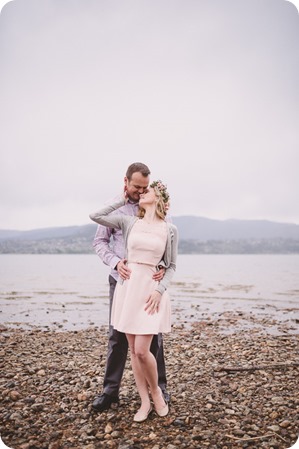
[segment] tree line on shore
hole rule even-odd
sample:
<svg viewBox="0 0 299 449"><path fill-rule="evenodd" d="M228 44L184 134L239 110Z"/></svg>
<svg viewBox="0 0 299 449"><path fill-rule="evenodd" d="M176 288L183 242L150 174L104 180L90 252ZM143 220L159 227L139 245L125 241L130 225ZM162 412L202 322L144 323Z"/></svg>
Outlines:
<svg viewBox="0 0 299 449"><path fill-rule="evenodd" d="M280 223L263 220L214 220L202 217L182 216L172 218L173 223L178 227L179 235L179 253L184 254L287 254L299 253L299 225L290 223ZM38 229L27 231L0 230L0 254L88 254L94 252L92 244L96 229L95 223L85 225Z"/></svg>
<svg viewBox="0 0 299 449"><path fill-rule="evenodd" d="M179 242L179 246L178 250L179 254L299 254L299 240L291 239L275 238L273 239L249 239L227 240L209 240L205 241L182 239ZM38 240L19 240L21 239L0 241L0 254L91 254L95 252L92 246L92 239L81 237L74 237L70 238L57 238Z"/></svg>

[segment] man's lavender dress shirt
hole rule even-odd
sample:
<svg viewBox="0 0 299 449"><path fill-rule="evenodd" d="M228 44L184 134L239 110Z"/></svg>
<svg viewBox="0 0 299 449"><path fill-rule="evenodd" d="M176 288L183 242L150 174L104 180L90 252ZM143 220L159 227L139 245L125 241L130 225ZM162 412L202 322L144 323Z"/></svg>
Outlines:
<svg viewBox="0 0 299 449"><path fill-rule="evenodd" d="M94 238L93 242L93 246L97 254L105 264L111 267L111 275L116 281L118 278L118 273L116 269L115 269L118 262L124 258L125 251L123 238L122 233L120 229L109 228L101 225L98 225L97 231ZM128 201L125 205L113 212L113 213L135 216L137 215L138 207L138 203L135 203Z"/></svg>

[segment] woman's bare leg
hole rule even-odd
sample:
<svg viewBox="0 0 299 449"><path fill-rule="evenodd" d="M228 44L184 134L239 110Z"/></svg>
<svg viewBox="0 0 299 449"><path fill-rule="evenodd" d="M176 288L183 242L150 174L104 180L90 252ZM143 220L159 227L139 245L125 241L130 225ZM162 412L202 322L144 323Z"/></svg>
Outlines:
<svg viewBox="0 0 299 449"><path fill-rule="evenodd" d="M165 402L161 390L158 385L158 377L157 364L156 360L154 356L150 351L150 347L153 335L135 335L134 346L134 350L135 356L138 361L139 369L145 379L147 385L150 389L151 395L156 408L157 409L161 409L165 406Z"/></svg>
<svg viewBox="0 0 299 449"><path fill-rule="evenodd" d="M145 373L136 354L135 349L135 340L136 336L131 334L126 334L126 335L130 349L131 359L131 363L137 389L141 399L141 406L139 410L141 412L147 414L150 409L150 405L149 386L146 378Z"/></svg>

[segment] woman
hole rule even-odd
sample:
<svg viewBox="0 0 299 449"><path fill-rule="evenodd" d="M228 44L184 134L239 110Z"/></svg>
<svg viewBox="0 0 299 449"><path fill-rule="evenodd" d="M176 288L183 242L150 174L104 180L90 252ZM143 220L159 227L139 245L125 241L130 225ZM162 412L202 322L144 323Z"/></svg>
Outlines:
<svg viewBox="0 0 299 449"><path fill-rule="evenodd" d="M177 248L178 241L177 228L164 220L169 206L169 196L166 188L161 181L154 181L145 193L141 194L139 202L140 212L138 217L116 214L108 215L113 211L124 205L127 199L126 192L120 201L110 205L95 213L90 215L91 220L108 227L117 227L121 229L123 234L126 248L126 257L130 274L130 278L124 281L120 279L116 287L113 303L111 322L115 329L126 334L131 354L131 363L137 387L141 400L141 405L134 417L135 422L145 421L152 410L150 396L151 395L156 413L161 417L168 415L168 406L158 385L158 379L156 359L150 351L151 342L154 334L170 332L171 328L170 313L170 300L167 290L170 281L176 268ZM165 266L165 275L160 282L155 281L152 277L158 266Z"/></svg>

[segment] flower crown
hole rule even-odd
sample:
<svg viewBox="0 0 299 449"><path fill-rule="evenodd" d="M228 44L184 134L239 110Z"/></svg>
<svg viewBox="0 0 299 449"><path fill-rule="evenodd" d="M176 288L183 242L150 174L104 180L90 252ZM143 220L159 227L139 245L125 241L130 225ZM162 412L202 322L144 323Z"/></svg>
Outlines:
<svg viewBox="0 0 299 449"><path fill-rule="evenodd" d="M159 190L159 194L160 193L164 203L165 203L165 206L168 206L170 197L167 191L167 186L164 184L163 184L161 180L156 180L158 181L153 181L150 185L151 188L155 188L155 187Z"/></svg>

